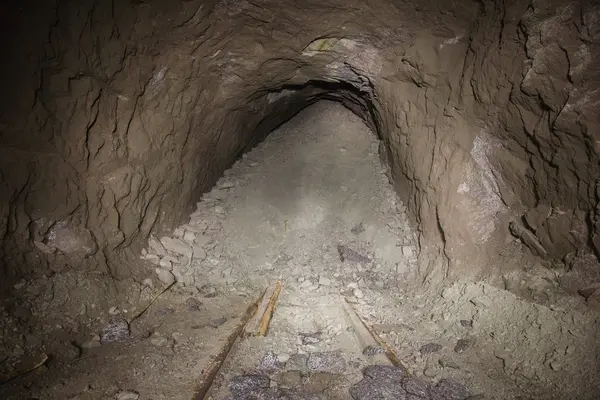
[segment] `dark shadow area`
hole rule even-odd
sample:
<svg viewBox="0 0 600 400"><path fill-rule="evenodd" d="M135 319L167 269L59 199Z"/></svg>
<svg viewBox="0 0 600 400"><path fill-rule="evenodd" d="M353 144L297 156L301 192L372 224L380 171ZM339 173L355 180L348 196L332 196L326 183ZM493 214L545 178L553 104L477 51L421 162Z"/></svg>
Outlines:
<svg viewBox="0 0 600 400"><path fill-rule="evenodd" d="M237 158L253 148L260 143L272 132L287 122L305 108L321 100L328 100L338 102L362 119L369 128L381 138L379 126L373 106L368 93L360 91L352 84L345 82L332 82L320 80L311 80L301 85L282 85L276 88L270 88L256 92L249 98L249 102L263 102L266 98L272 108L267 115L260 121L253 130L250 143L238 154ZM270 96L277 99L273 101L268 100Z"/></svg>

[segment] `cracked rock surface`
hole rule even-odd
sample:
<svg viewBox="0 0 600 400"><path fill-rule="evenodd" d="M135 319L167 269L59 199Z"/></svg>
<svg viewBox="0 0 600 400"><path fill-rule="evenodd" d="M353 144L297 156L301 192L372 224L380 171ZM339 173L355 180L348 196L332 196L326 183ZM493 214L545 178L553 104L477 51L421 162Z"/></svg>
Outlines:
<svg viewBox="0 0 600 400"><path fill-rule="evenodd" d="M557 387L557 399L598 387L588 373L599 365L581 350L597 343L597 313L600 306L600 136L600 8L594 1L542 0L531 2L488 0L429 1L351 0L322 2L221 0L98 2L93 0L44 2L8 0L0 6L3 90L0 96L0 362L2 371L39 352L58 354L57 361L67 364L83 349L96 349L105 342L123 346L135 339L135 328L110 322L130 318L168 284L207 300L240 293L245 297L274 277L292 278L298 297L340 294L370 313L373 321L395 339L410 341L412 370L434 381L450 371L476 388L485 368L465 368L463 362L503 365L493 392L502 393L511 381L517 391L545 392L558 375L570 377ZM337 101L356 114L334 123L343 131L359 116L378 139L320 138L308 134L274 172L272 166L295 142L270 133L301 111L315 124L317 109L305 108L321 100ZM168 356L177 338L152 338ZM531 347L534 339L542 341L537 351L513 351ZM332 129L333 118L311 132ZM222 314L208 318L220 330ZM102 393L135 393L122 387ZM266 183L286 177L277 187ZM331 174L319 175L318 164ZM299 173L285 176L286 167Z"/></svg>

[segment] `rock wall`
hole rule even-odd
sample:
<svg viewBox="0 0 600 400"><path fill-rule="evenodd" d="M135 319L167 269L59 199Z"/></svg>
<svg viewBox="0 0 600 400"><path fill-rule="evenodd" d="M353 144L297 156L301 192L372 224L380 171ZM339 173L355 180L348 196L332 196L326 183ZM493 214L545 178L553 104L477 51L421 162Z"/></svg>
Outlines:
<svg viewBox="0 0 600 400"><path fill-rule="evenodd" d="M0 157L0 233L5 285L18 276L75 269L120 279L147 274L137 257L149 234L170 229L187 215L195 201L243 151L307 103L339 89L344 99L375 126L386 146L396 187L406 201L421 232L423 280L437 282L467 274L482 274L512 232L540 256L559 260L577 249L600 248L600 190L598 186L598 45L600 37L600 8L580 2L535 1L531 5L510 1L400 3L385 0L320 2L222 0L173 2L155 1L104 3L87 0L38 4L34 1L3 4L3 53L10 62L3 65L7 87L3 94Z"/></svg>

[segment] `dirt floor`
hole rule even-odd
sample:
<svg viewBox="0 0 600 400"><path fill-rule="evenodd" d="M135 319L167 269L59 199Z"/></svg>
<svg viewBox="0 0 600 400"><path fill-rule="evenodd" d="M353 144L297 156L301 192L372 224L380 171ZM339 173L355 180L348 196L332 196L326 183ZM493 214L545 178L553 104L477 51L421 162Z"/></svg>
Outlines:
<svg viewBox="0 0 600 400"><path fill-rule="evenodd" d="M516 266L501 280L497 276L483 282L460 282L433 293L415 284L419 248L414 230L389 180L387 168L380 160L378 139L355 115L336 103L318 102L272 133L264 142L242 157L198 204L188 223L176 229L171 237L152 238L141 256L147 262L150 279L135 287L135 311L120 305L102 311L104 328L85 337L65 338L60 356L29 373L0 386L0 399L191 399L204 368L239 321L239 317L266 286L280 279L284 286L267 337L243 339L235 345L210 394L211 399L476 399L600 399L600 309L596 300L564 292L557 283L569 273L522 260L519 242L506 243L510 259L529 264ZM344 312L344 302L351 303L395 350L406 369L368 367L378 349L363 348ZM145 313L135 316L175 279L177 283L158 298ZM2 345L9 346L9 331L4 331Z"/></svg>

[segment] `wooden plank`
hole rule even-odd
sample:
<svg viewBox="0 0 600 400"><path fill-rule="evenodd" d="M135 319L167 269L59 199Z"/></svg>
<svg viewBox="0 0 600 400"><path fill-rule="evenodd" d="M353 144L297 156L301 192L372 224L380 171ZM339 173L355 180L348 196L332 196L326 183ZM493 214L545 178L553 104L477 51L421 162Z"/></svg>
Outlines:
<svg viewBox="0 0 600 400"><path fill-rule="evenodd" d="M281 281L277 281L275 284L266 289L260 302L256 313L248 323L244 331L244 336L265 336L267 332L271 317L281 289Z"/></svg>
<svg viewBox="0 0 600 400"><path fill-rule="evenodd" d="M390 361L392 365L407 370L393 350L377 333L360 315L354 306L345 299L344 304L346 305L345 309L349 315L354 315L360 322L360 323L369 334L373 338L376 343L384 349L386 357Z"/></svg>
<svg viewBox="0 0 600 400"><path fill-rule="evenodd" d="M33 356L26 357L20 362L15 369L15 371L5 376L0 376L0 384L3 384L26 374L36 369L45 364L48 359L48 355L44 353Z"/></svg>
<svg viewBox="0 0 600 400"><path fill-rule="evenodd" d="M193 398L195 400L204 400L209 393L213 382L220 369L238 338L242 335L249 320L256 314L261 297L250 306L248 308L240 320L234 331L228 336L224 344L217 354L211 357L207 366L203 371L198 388Z"/></svg>
<svg viewBox="0 0 600 400"><path fill-rule="evenodd" d="M281 281L276 281L275 288L268 303L267 308L261 320L259 327L259 336L266 336L268 331L273 312L274 312L276 302L281 291Z"/></svg>

